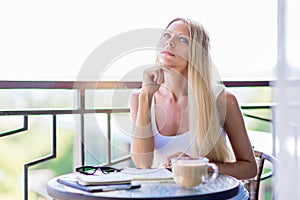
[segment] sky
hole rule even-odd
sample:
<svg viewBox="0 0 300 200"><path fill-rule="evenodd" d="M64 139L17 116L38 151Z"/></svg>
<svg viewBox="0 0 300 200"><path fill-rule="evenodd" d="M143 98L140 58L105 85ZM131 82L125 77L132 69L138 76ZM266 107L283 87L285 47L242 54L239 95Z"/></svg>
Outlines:
<svg viewBox="0 0 300 200"><path fill-rule="evenodd" d="M211 36L212 59L222 77L227 78L258 78L274 76L274 69L276 65L277 29L276 1L270 0L253 0L249 1L229 0L225 1L219 0L169 0L161 1L157 0L149 1L130 0L126 1L119 0L103 1L90 0L84 1L57 0L51 1L43 1L35 0L19 1L0 1L0 24L1 28L0 37L0 80L75 80L83 64L93 51L106 41L119 34L137 29L150 28L164 28L174 17L185 17L199 21L205 26ZM115 78L138 66L153 63L155 52L150 50L138 50L121 56L112 62L106 74L107 78Z"/></svg>

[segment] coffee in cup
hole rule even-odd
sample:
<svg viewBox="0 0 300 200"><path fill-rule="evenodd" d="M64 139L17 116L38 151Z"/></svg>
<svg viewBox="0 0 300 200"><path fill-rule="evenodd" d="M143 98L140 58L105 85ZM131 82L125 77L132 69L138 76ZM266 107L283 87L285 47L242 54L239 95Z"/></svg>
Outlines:
<svg viewBox="0 0 300 200"><path fill-rule="evenodd" d="M208 181L212 181L217 177L218 173L218 168L215 164L211 163L210 164L208 159L204 157L193 158L187 157L178 157L171 160L172 164L172 169L174 177L175 182L179 185L186 188L195 187L208 182ZM208 168L211 167L214 171L211 177L208 174Z"/></svg>

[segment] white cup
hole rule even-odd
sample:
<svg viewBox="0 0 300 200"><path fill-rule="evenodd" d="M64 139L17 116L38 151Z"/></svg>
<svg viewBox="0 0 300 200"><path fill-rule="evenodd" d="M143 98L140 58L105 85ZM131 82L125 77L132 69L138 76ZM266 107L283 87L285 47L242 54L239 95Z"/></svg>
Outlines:
<svg viewBox="0 0 300 200"><path fill-rule="evenodd" d="M175 182L179 185L183 187L188 188L195 187L213 180L218 176L218 168L215 164L211 163L210 164L208 159L204 157L193 158L187 157L179 157L171 159L172 165L172 170L174 177ZM213 172L212 176L208 176L208 169L210 166L213 170Z"/></svg>

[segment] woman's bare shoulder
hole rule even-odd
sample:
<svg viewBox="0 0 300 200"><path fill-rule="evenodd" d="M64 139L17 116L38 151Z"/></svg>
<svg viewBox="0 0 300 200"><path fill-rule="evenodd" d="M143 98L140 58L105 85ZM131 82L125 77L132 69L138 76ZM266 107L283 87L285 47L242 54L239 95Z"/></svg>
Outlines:
<svg viewBox="0 0 300 200"><path fill-rule="evenodd" d="M217 99L217 103L220 105L229 105L238 104L237 98L236 97L233 93L226 89L224 89L220 94Z"/></svg>

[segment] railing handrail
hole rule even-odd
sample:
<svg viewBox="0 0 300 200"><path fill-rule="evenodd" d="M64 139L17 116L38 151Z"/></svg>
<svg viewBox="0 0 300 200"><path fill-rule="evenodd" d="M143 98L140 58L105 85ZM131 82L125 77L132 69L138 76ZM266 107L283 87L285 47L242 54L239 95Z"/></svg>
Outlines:
<svg viewBox="0 0 300 200"><path fill-rule="evenodd" d="M119 81L0 81L0 89L104 89L125 88L138 88L141 86L141 82L137 81L127 81L129 82Z"/></svg>
<svg viewBox="0 0 300 200"><path fill-rule="evenodd" d="M141 87L142 82L138 81L0 81L0 89L103 89L126 88L132 88L132 89ZM273 86L275 81L273 80L252 80L240 81L223 81L224 85L228 87L256 87L254 86L264 87Z"/></svg>

